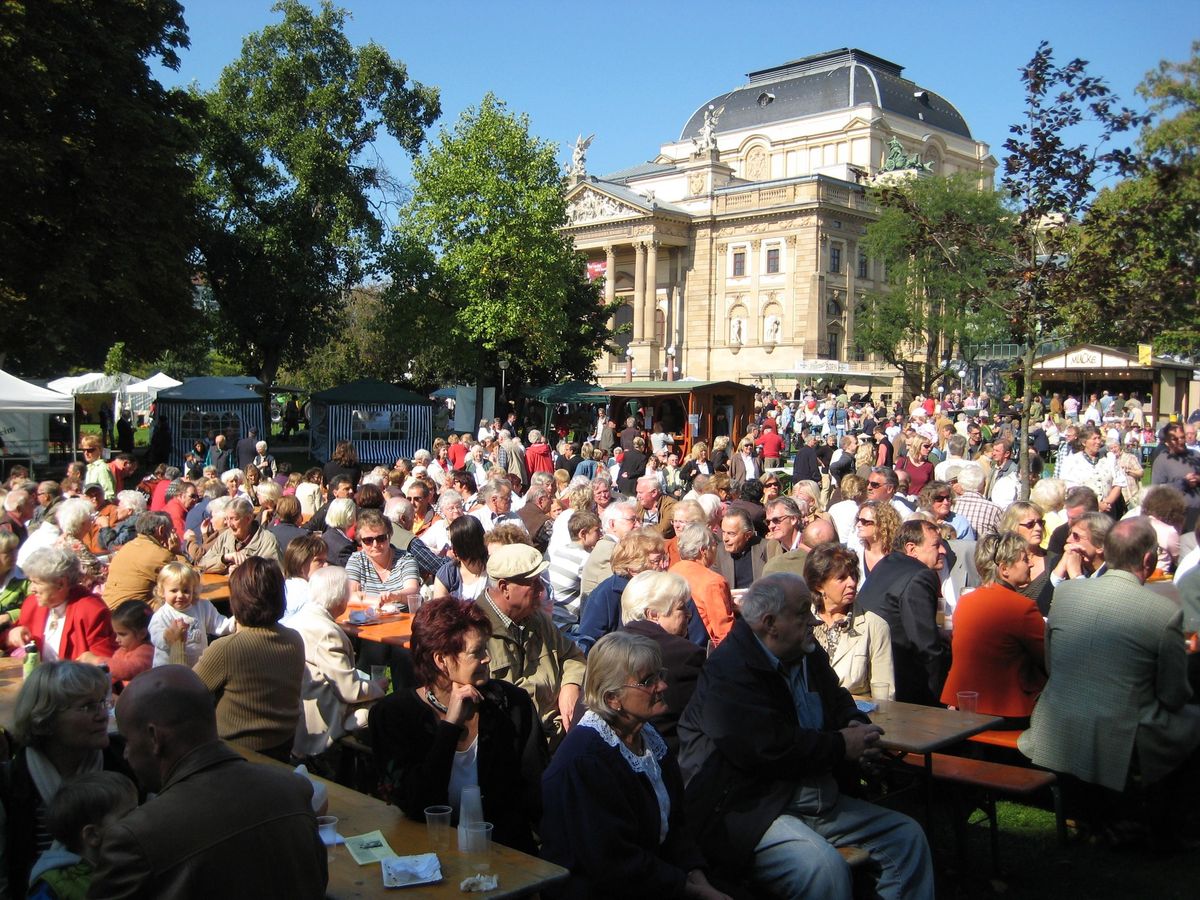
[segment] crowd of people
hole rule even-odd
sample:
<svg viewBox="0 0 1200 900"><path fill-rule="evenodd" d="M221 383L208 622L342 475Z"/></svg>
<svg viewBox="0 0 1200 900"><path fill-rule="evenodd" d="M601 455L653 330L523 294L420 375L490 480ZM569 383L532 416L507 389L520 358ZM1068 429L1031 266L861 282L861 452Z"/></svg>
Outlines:
<svg viewBox="0 0 1200 900"><path fill-rule="evenodd" d="M6 480L0 531L0 624L8 653L38 657L18 700L12 754L0 782L5 822L0 878L11 895L66 896L68 881L98 897L206 891L235 857L265 886L286 845L289 896L321 896L326 877L308 781L256 774L224 742L335 776L347 736L372 748L379 795L419 821L433 804L459 810L462 788L478 784L497 841L564 865L571 878L546 892L556 896L851 896L850 870L836 848L854 844L870 853L881 897L932 897L930 848L919 825L848 790L881 754L871 698L955 707L960 691L977 693L977 711L1001 718L1031 762L1120 794L1136 781L1157 798L1149 826L1184 840L1200 745L1200 707L1191 702L1185 634L1200 627L1200 455L1194 422L1163 425L1152 461L1141 453L1148 424L1136 398L1036 398L1025 437L1010 402L966 393L888 408L864 398L799 391L792 399L763 392L752 420L712 442L685 446L644 411L619 423L602 415L574 433L548 435L497 419L387 466L363 467L346 441L325 466L293 473L255 432L198 442L179 469L164 464L140 479L132 453L105 458L100 440L87 434L64 478L34 483L18 468ZM414 614L409 650L354 642L338 624L350 603ZM203 597L204 575L228 577L229 613ZM1019 448L1031 454L1032 492L1021 500ZM213 800L241 794L237 816Z"/></svg>

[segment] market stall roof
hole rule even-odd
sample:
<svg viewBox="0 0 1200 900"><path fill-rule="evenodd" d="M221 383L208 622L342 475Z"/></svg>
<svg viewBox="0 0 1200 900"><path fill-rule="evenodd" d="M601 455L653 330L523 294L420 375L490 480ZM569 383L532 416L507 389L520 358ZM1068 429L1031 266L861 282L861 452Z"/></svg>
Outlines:
<svg viewBox="0 0 1200 900"><path fill-rule="evenodd" d="M108 375L102 372L95 372L59 378L49 382L47 386L52 390L62 393L75 395L86 394L114 394L125 390L132 379L129 375L122 373Z"/></svg>
<svg viewBox="0 0 1200 900"><path fill-rule="evenodd" d="M129 384L125 388L130 394L153 393L177 386L183 383L160 371L147 379Z"/></svg>
<svg viewBox="0 0 1200 900"><path fill-rule="evenodd" d="M1086 373L1094 377L1102 373L1106 376L1115 373L1136 370L1149 374L1152 368L1165 368L1189 371L1193 370L1194 365L1163 357L1151 356L1150 366L1142 366L1137 353L1095 344L1080 344L1064 349L1059 349L1034 360L1034 371L1044 375L1051 373Z"/></svg>
<svg viewBox="0 0 1200 900"><path fill-rule="evenodd" d="M350 403L388 405L431 405L431 401L413 392L388 383L372 379L362 379L310 395L312 400L325 403Z"/></svg>
<svg viewBox="0 0 1200 900"><path fill-rule="evenodd" d="M755 392L755 387L732 381L651 380L624 382L612 385L603 390L607 395L617 397L636 397L652 395L688 394L694 391L734 391Z"/></svg>
<svg viewBox="0 0 1200 900"><path fill-rule="evenodd" d="M70 395L28 383L0 369L0 410L39 413L72 413L74 409L74 401Z"/></svg>
<svg viewBox="0 0 1200 900"><path fill-rule="evenodd" d="M561 384L538 387L527 387L522 392L524 396L547 404L568 403L602 403L607 402L608 397L603 388L587 382L579 381L569 381Z"/></svg>
<svg viewBox="0 0 1200 900"><path fill-rule="evenodd" d="M454 399L457 395L457 389L454 387L444 387L432 392L429 396L432 398L445 399Z"/></svg>
<svg viewBox="0 0 1200 900"><path fill-rule="evenodd" d="M221 377L200 377L187 380L181 385L158 392L159 400L194 401L207 401L262 400L261 396L246 385L239 384Z"/></svg>

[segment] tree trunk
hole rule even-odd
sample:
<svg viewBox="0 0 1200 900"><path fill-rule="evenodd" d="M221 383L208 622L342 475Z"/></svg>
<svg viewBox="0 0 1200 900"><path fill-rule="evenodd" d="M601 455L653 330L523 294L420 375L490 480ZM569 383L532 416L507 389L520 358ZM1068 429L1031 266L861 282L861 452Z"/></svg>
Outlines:
<svg viewBox="0 0 1200 900"><path fill-rule="evenodd" d="M1017 445L1019 454L1019 468L1021 488L1020 499L1027 500L1030 492L1030 461L1028 452L1030 428L1030 409L1032 398L1033 365L1037 346L1035 336L1027 334L1027 344L1022 359L1023 381L1023 397L1020 424L1021 435Z"/></svg>

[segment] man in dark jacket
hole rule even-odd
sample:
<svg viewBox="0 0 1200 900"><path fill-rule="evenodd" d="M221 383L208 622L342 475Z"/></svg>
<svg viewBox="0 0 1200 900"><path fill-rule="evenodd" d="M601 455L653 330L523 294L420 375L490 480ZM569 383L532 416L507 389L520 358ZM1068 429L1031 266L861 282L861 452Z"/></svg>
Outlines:
<svg viewBox="0 0 1200 900"><path fill-rule="evenodd" d="M804 442L797 452L793 463L792 484L804 480L814 481L819 485L821 481L820 466L816 450L816 437L810 435Z"/></svg>
<svg viewBox="0 0 1200 900"><path fill-rule="evenodd" d="M877 563L858 596L858 602L864 610L876 613L890 625L895 675L895 700L926 705L937 705L948 668L949 652L938 631L936 617L941 589L939 573L945 566L947 550L936 527L924 520L911 520L903 523L893 542L892 552Z"/></svg>
<svg viewBox="0 0 1200 900"><path fill-rule="evenodd" d="M933 898L933 879L929 848L919 825L904 815L839 794L834 769L876 757L881 730L860 713L848 692L841 688L826 655L813 638L811 596L801 577L780 573L757 580L742 602L742 618L708 659L697 688L680 721L681 765L687 779L687 820L696 826L699 843L710 864L732 876L746 876L773 896L850 898L851 873L835 847L852 844L865 848L881 869L876 891L884 898Z"/></svg>
<svg viewBox="0 0 1200 900"><path fill-rule="evenodd" d="M117 722L127 742L126 758L144 790L158 795L116 823L106 826L90 897L211 897L220 896L324 898L328 863L311 806L312 786L307 780L285 769L251 763L218 739L212 696L193 672L182 666L163 666L141 674L123 691L117 706Z"/></svg>

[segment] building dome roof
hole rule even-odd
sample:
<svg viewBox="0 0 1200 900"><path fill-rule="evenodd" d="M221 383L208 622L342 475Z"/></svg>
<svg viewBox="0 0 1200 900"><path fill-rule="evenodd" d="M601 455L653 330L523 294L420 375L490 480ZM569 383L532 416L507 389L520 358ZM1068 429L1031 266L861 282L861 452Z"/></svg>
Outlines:
<svg viewBox="0 0 1200 900"><path fill-rule="evenodd" d="M797 60L748 74L747 84L712 99L699 107L683 127L679 140L687 140L699 134L705 110L710 106L724 109L717 122L716 134L753 129L806 116L871 104L885 110L970 139L971 135L965 120L949 101L901 76L901 66L857 49L844 48Z"/></svg>

